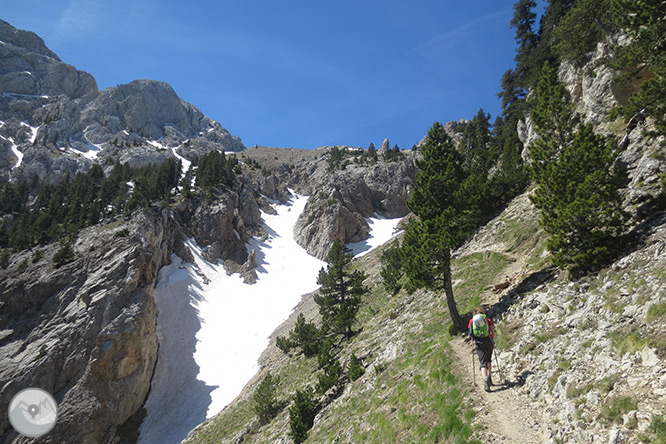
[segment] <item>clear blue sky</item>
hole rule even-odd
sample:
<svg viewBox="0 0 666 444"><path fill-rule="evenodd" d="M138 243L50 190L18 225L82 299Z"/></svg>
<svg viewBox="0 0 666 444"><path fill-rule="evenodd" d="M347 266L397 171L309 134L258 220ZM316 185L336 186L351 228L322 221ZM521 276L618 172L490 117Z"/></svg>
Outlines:
<svg viewBox="0 0 666 444"><path fill-rule="evenodd" d="M191 0L0 0L0 17L17 28L35 31L62 60L94 75L101 89L141 78L168 81L183 100L190 102L241 139L249 147L256 144L279 147L313 148L317 146L343 144L367 148L372 141L378 148L385 137L402 148L409 148L423 137L433 123L472 117L481 107L496 118L501 106L496 97L503 72L512 67L515 50L514 32L509 26L514 1L506 0L447 1L443 0L347 0L329 1L307 0Z"/></svg>

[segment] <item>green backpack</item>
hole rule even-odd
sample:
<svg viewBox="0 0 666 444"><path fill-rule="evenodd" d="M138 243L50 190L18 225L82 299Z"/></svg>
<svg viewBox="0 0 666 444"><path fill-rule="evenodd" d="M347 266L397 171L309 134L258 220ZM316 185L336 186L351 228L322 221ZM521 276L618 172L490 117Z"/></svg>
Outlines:
<svg viewBox="0 0 666 444"><path fill-rule="evenodd" d="M472 323L473 337L484 338L489 336L489 331L487 319L487 316L482 314L478 314L474 316Z"/></svg>

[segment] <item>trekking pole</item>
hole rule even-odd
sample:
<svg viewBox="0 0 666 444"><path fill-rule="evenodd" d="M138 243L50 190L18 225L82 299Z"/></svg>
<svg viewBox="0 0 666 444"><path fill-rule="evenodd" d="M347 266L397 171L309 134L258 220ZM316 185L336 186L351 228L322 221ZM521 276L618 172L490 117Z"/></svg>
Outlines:
<svg viewBox="0 0 666 444"><path fill-rule="evenodd" d="M472 351L472 355L471 353L472 359L473 376L474 378L474 386L476 386L475 369L475 363L474 356L475 352L473 348Z"/></svg>
<svg viewBox="0 0 666 444"><path fill-rule="evenodd" d="M495 346L494 340L493 342L493 349L495 357L496 366L502 380L504 384L505 382L506 384L506 379L505 379L501 369L499 365L498 356L499 352Z"/></svg>

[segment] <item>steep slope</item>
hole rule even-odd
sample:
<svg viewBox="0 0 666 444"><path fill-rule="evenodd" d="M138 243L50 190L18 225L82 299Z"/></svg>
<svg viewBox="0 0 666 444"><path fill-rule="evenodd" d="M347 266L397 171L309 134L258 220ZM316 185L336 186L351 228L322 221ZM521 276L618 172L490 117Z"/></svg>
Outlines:
<svg viewBox="0 0 666 444"><path fill-rule="evenodd" d="M633 442L653 436L652 422L664 414L664 372L660 359L663 349L666 298L664 268L666 217L661 212L652 219L644 237L634 250L597 275L571 281L550 266L541 228L527 194L516 198L509 207L456 253L453 268L454 290L462 312L482 303L498 325L498 357L492 393L486 393L474 383L469 344L461 337L451 337L448 332L449 318L444 296L419 291L411 295L402 292L391 298L384 292L378 275L380 250L358 260L355 266L368 272L372 291L361 309L360 333L345 348L340 357L345 366L352 352L362 358L366 374L350 384L318 414L306 442L411 442L456 436L463 443L477 438L483 442L529 443L534 442ZM273 341L262 357L260 371L238 399L217 416L193 432L186 442L288 442L290 399L296 390L317 381L317 359L290 358L274 347ZM260 425L252 411L252 393L267 371L279 376L278 395L284 407L268 425ZM288 333L299 313L316 320L316 308L310 295L305 297L292 317L272 337Z"/></svg>

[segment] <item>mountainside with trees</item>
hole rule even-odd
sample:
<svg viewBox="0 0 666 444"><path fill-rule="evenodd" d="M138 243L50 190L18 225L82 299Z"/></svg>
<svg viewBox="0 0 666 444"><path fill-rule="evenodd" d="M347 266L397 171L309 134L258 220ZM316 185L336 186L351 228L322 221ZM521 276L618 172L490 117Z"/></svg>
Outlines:
<svg viewBox="0 0 666 444"><path fill-rule="evenodd" d="M452 136L437 122L416 149L414 191L407 203L413 215L400 238L373 256L355 261L352 266L367 273L370 293L362 299L357 320L360 332L337 352L342 365L359 360L366 371L341 393L309 394L318 414L308 418L309 433L300 435L296 442L485 442L492 439L514 442L666 442L666 395L659 361L663 358L666 296L664 289L664 215L666 188L662 93L666 11L659 1L549 1L537 27L536 1L520 0L515 5L511 25L516 31L516 66L502 77L503 112L492 125L482 110ZM474 306L484 304L498 325L505 394L493 392L505 405L462 383L471 369L463 362L461 332ZM264 442L282 439L284 429L296 414L290 408L274 412L271 423L257 424L247 409L246 397L253 389L252 382L234 404L195 431L187 442ZM274 389L286 407L295 391L295 406L303 405L299 394L306 383L327 373L312 356L289 357L270 347L265 353L262 370L281 375ZM281 330L307 324L316 330L319 318L313 308L314 297L304 299L301 309ZM510 418L500 412L509 408L525 415ZM482 398L472 404L470 395Z"/></svg>
<svg viewBox="0 0 666 444"><path fill-rule="evenodd" d="M484 110L453 124L434 123L424 140L410 150L340 147L311 150L248 149L161 82L140 81L99 92L92 77L63 64L41 41L0 22L1 52L18 81L3 75L0 86L18 88L0 97L0 163L4 182L0 189L0 400L7 403L19 384L40 385L56 395L63 419L48 442L135 442L156 358L156 310L152 295L159 270L173 254L192 260L184 239L193 238L212 262L223 260L225 268L251 282L257 260L246 248L248 240L270 236L261 225L261 211L270 211L269 198L285 202L291 190L311 196L295 228L295 238L308 252L328 261L318 276L321 291L305 296L297 311L272 337L259 371L235 402L193 431L186 442L487 442L666 442L666 396L663 366L666 324L666 139L665 115L666 5L658 0L548 1L538 24L536 1L518 0L510 25L516 32L516 64L501 77L502 113L493 120ZM474 307L484 305L497 326L504 385L489 395L475 389L469 377L468 354L461 335ZM354 261L344 244L368 238L366 219L374 214L403 220L404 233L379 251ZM30 60L35 77L54 70L72 79L71 88L22 82L22 60ZM5 419L0 420L0 440L23 443ZM526 416L502 416L498 398ZM161 104L157 113L146 108L145 100Z"/></svg>

